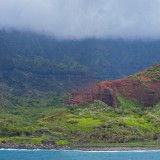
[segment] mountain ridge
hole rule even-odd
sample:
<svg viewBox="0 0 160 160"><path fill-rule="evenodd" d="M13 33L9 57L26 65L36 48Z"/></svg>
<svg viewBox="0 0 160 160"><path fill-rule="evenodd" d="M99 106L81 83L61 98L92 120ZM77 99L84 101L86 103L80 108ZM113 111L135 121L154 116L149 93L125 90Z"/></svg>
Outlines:
<svg viewBox="0 0 160 160"><path fill-rule="evenodd" d="M48 94L61 94L69 92L73 89L79 88L94 82L97 81L109 80L127 76L134 73L139 70L160 61L160 41L143 41L139 40L135 41L127 41L120 39L115 40L107 39L88 39L76 41L77 40L65 40L59 41L49 37L31 32L27 32L12 30L8 31L4 30L0 30L0 83L8 88L5 95L19 96L20 95L27 97L31 97L34 95L35 98ZM1 90L1 94L3 95L3 90ZM139 60L143 57L143 61Z"/></svg>

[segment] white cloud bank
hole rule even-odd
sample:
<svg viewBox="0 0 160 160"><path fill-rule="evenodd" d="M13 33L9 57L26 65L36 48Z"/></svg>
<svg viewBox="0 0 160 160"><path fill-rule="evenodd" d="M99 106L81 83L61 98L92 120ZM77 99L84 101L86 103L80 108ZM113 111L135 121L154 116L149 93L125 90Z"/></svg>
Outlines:
<svg viewBox="0 0 160 160"><path fill-rule="evenodd" d="M151 38L155 39L160 38L160 0L0 0L0 28L13 28L21 30L30 30L43 33L50 35L53 35L58 38L71 39L76 38L74 39L93 38L91 37L100 38Z"/></svg>

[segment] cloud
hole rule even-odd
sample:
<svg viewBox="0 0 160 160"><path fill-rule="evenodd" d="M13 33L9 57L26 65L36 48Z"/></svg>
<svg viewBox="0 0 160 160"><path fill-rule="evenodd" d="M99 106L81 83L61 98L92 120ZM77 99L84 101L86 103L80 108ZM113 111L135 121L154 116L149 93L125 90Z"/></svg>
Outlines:
<svg viewBox="0 0 160 160"><path fill-rule="evenodd" d="M21 30L30 30L55 36L55 37L65 39L74 39L93 38L91 37L98 38L149 38L156 39L160 38L160 0L0 0L0 28L13 28Z"/></svg>

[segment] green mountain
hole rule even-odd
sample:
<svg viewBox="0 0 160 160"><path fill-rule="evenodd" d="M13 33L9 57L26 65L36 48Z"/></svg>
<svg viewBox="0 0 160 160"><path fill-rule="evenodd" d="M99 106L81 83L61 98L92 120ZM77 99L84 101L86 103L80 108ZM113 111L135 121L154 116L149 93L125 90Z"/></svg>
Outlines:
<svg viewBox="0 0 160 160"><path fill-rule="evenodd" d="M69 106L62 102L59 97L52 96L47 99L43 97L37 100L29 98L23 97L22 96L17 98L11 97L8 102L12 102L12 107L0 107L0 147L27 148L52 148L66 146L158 146L160 141L160 129L159 125L160 111L160 104L158 101L153 107L145 106L134 99L127 99L122 95L117 96L118 105L116 108L112 107L100 100L95 100L91 103L87 103L82 106ZM157 65L131 76L130 80L137 79L150 84L151 83L153 88L154 84L159 85L159 69L160 65ZM148 88L144 85L146 89Z"/></svg>
<svg viewBox="0 0 160 160"><path fill-rule="evenodd" d="M16 62L9 65L13 65L9 67L7 63L7 67L21 69L29 71L33 69L34 72L46 73L51 72L73 72L75 71L88 72L95 76L97 80L112 79L116 79L125 76L130 75L140 70L159 62L160 60L159 51L160 53L160 41L143 41L137 40L133 41L115 40L103 40L89 39L78 41L74 40L62 41L55 40L51 38L40 35L34 33L13 31L8 32L1 29L0 34L0 54L2 58L1 61L5 58L10 58L10 56L18 56L21 61L23 61L27 58L28 60L25 61L24 66L20 65L16 66ZM49 66L49 60L51 64ZM32 58L35 57L35 60ZM55 67L55 70L52 68ZM30 64L34 62L34 64ZM50 66L52 63L52 67ZM79 68L79 70L76 69Z"/></svg>
<svg viewBox="0 0 160 160"><path fill-rule="evenodd" d="M137 102L131 99L127 99L121 95L117 96L118 108L113 108L100 100L94 99L95 101L82 107L81 106L73 107L66 104L65 100L71 90L86 86L91 83L103 80L114 79L124 77L134 73L151 65L160 61L160 41L143 41L139 40L133 41L126 41L121 39L115 40L109 40L88 39L79 41L73 40L64 41L56 40L50 37L29 32L9 31L1 30L0 33L0 143L1 147L17 147L24 146L24 147L36 145L35 147L39 147L71 145L114 145L114 143L123 143L123 145L158 145L159 141L159 112L159 103L154 104L154 106L146 108L143 104ZM155 82L159 81L159 72L154 68L135 74L131 77L140 81L145 80L147 84L148 81Z"/></svg>
<svg viewBox="0 0 160 160"><path fill-rule="evenodd" d="M126 41L121 39L115 40L106 40L90 39L75 41L77 40L58 40L31 32L23 32L12 30L8 31L0 30L0 90L2 95L6 97L10 95L18 96L33 97L37 98L46 94L60 94L81 86L86 85L89 83L101 80L115 79L127 76L147 67L160 61L160 41L143 41L139 40L131 41Z"/></svg>

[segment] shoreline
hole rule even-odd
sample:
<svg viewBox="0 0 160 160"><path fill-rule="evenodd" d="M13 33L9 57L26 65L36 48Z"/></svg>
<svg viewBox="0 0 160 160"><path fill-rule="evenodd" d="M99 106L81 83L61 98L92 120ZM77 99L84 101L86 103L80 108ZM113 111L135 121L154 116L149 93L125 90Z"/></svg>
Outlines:
<svg viewBox="0 0 160 160"><path fill-rule="evenodd" d="M9 149L26 150L64 150L69 151L67 150L74 151L89 151L93 152L104 151L160 151L160 146L62 146L46 145L12 145L0 144L0 149L4 149L5 150Z"/></svg>
<svg viewBox="0 0 160 160"><path fill-rule="evenodd" d="M132 146L128 147L129 146L125 147L121 146L121 147L112 146L106 147L108 146L104 147L105 146L96 147L98 146L94 147L95 146L91 147L84 146L82 147L74 147L74 150L89 151L160 151L160 146L150 147L146 147L148 146L144 147L141 146L133 147Z"/></svg>

